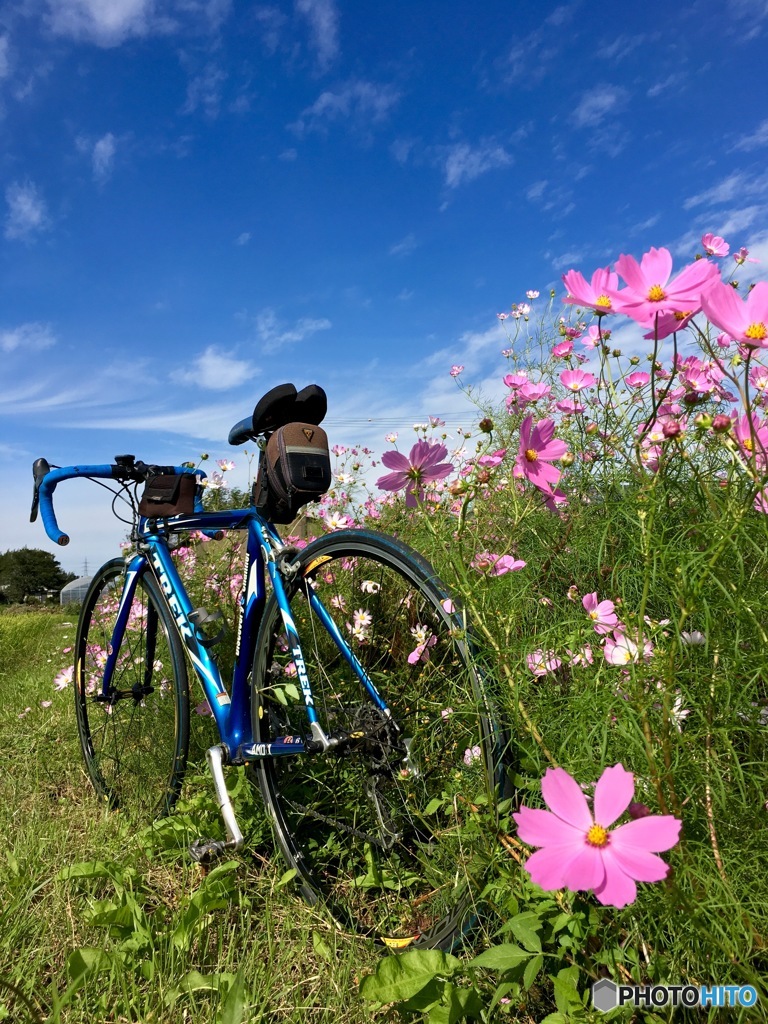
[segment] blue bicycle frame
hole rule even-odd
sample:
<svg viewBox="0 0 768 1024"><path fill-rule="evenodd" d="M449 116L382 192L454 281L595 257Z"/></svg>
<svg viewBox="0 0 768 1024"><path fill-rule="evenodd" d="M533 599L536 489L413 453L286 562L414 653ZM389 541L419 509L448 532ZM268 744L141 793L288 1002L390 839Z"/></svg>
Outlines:
<svg viewBox="0 0 768 1024"><path fill-rule="evenodd" d="M315 709L312 689L283 581L283 572L292 572L285 555L286 548L273 526L264 520L254 508L206 513L198 500L196 512L160 520L140 517L136 537L138 550L126 567L125 580L102 682L102 694L107 700L137 584L144 573L151 571L159 583L212 712L228 762L235 765L260 759L329 749L335 741L325 733ZM200 530L211 535L232 529L248 531L243 591L240 599L234 669L230 692L223 683L218 667L191 618L194 608L172 558L167 538L174 533ZM300 683L311 739L308 743L299 736L280 737L269 743L255 743L251 719L251 675L259 629L266 602L265 569L270 580L280 611ZM69 537L58 529L51 499L56 486L62 480L80 476L115 479L114 467L99 465L51 470L39 486L40 511L48 536L62 545L68 543ZM379 710L389 717L389 709L310 584L305 588L311 608ZM172 467L175 473L200 473L187 467Z"/></svg>

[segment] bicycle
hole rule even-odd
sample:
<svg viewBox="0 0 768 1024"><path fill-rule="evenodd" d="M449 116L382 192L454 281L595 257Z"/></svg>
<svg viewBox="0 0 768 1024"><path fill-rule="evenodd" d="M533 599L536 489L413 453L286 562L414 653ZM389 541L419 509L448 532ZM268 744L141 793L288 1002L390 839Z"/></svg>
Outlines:
<svg viewBox="0 0 768 1024"><path fill-rule="evenodd" d="M74 687L78 730L87 773L97 793L112 807L137 815L168 815L179 796L187 762L190 717L187 658L201 684L220 738L206 753L228 839L199 839L189 851L201 863L241 848L244 842L224 780L224 765L253 767L281 851L309 903L325 902L338 924L392 947L450 948L475 915L477 893L495 849L497 803L506 793L505 739L495 715L484 676L474 662L466 623L430 564L398 539L364 529L339 530L317 538L301 550L283 543L274 525L254 506L236 510L204 512L196 487L193 510L146 516L136 511L137 488L160 475L177 488L200 471L185 467L157 467L120 455L113 464L51 468L43 458L34 463L33 521L39 507L48 537L62 545L69 541L54 517L53 494L58 482L77 477L114 481L133 506L132 554L107 562L94 576L80 613L75 650ZM171 555L180 533L198 530L213 533L237 529L247 534L231 687L225 687L212 651L222 636L210 636L215 617L193 606ZM273 431L297 417L296 388L289 384L270 391L228 435L231 444L254 440L262 447ZM325 405L314 407L311 421L323 419Z"/></svg>

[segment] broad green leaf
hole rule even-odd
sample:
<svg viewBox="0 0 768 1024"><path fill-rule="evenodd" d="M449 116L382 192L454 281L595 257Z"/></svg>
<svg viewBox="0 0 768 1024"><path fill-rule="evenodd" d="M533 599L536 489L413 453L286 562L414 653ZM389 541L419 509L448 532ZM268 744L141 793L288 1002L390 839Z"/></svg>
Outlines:
<svg viewBox="0 0 768 1024"><path fill-rule="evenodd" d="M364 978L361 984L361 993L364 998L383 1004L400 1002L411 998L428 985L435 976L450 976L458 969L462 967L461 961L457 958L438 950L416 950L383 959L377 968L375 973Z"/></svg>
<svg viewBox="0 0 768 1024"><path fill-rule="evenodd" d="M102 949L85 947L74 950L67 959L67 972L72 982L76 984L84 980L86 975L99 972L108 969L111 965L112 961L109 955Z"/></svg>
<svg viewBox="0 0 768 1024"><path fill-rule="evenodd" d="M220 1019L220 1024L243 1024L246 1008L245 982L242 967L237 973L222 1007Z"/></svg>
<svg viewBox="0 0 768 1024"><path fill-rule="evenodd" d="M205 975L196 970L192 970L182 977L178 984L167 993L164 1000L167 1006L173 1006L181 996L196 992L217 992L225 984L231 984L235 978L233 974L225 972Z"/></svg>
<svg viewBox="0 0 768 1024"><path fill-rule="evenodd" d="M334 958L332 951L319 932L313 930L312 934L313 948L316 955L328 963L332 963Z"/></svg>
<svg viewBox="0 0 768 1024"><path fill-rule="evenodd" d="M291 868L282 875L276 884L274 888L282 888L295 878L298 872L296 868Z"/></svg>
<svg viewBox="0 0 768 1024"><path fill-rule="evenodd" d="M509 928L521 944L528 950L535 952L540 953L542 948L540 939L537 933L538 928L535 926L541 927L540 919L534 914L520 914L511 919L508 923Z"/></svg>
<svg viewBox="0 0 768 1024"><path fill-rule="evenodd" d="M467 967L481 967L493 970L505 970L516 966L534 954L514 944L501 944L490 948L467 963Z"/></svg>
<svg viewBox="0 0 768 1024"><path fill-rule="evenodd" d="M524 985L526 989L530 989L543 965L543 957L540 953L532 959L526 966L523 977Z"/></svg>

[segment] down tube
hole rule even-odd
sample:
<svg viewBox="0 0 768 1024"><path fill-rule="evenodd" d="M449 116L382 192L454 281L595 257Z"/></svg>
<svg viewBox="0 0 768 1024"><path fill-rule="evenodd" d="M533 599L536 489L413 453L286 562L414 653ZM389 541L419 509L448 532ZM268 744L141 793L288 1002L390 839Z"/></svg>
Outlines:
<svg viewBox="0 0 768 1024"><path fill-rule="evenodd" d="M381 697L366 672L340 632L334 620L312 588L308 587L310 598L310 605L342 655L354 671L376 705L380 711L385 712L389 710L385 702Z"/></svg>

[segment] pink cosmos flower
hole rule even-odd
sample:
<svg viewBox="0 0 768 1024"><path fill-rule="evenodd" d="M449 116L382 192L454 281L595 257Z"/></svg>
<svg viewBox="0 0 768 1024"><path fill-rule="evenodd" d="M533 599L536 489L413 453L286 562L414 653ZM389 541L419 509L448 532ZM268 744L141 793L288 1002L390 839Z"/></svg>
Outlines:
<svg viewBox="0 0 768 1024"><path fill-rule="evenodd" d="M758 468L764 468L768 462L768 424L763 420L745 414L733 424L733 428L735 436L745 455L748 459L754 456Z"/></svg>
<svg viewBox="0 0 768 1024"><path fill-rule="evenodd" d="M580 272L572 270L563 275L562 279L568 292L564 302L568 304L575 304L592 309L599 314L608 314L614 312L613 300L610 293L618 290L618 279L617 274L611 271L609 267L597 269L593 274L589 285Z"/></svg>
<svg viewBox="0 0 768 1024"><path fill-rule="evenodd" d="M606 637L604 649L605 660L610 664L616 666L623 666L632 662L636 664L641 657L637 643L631 639L619 629L615 629L612 637ZM653 647L650 641L644 640L642 659L648 661L652 655Z"/></svg>
<svg viewBox="0 0 768 1024"><path fill-rule="evenodd" d="M684 329L701 309L700 302L694 308L686 311L660 313L654 318L652 329L642 336L648 340L662 340L676 332Z"/></svg>
<svg viewBox="0 0 768 1024"><path fill-rule="evenodd" d="M742 246L737 252L733 254L735 260L738 265L742 265L746 262L755 263L759 263L759 260L749 257L749 250Z"/></svg>
<svg viewBox="0 0 768 1024"><path fill-rule="evenodd" d="M526 567L526 562L522 560L516 559L509 555L500 555L486 551L475 554L470 564L472 568L489 573L489 575L498 576L502 575L510 571L516 571Z"/></svg>
<svg viewBox="0 0 768 1024"><path fill-rule="evenodd" d="M549 673L554 672L560 667L562 663L561 659L557 658L554 651L544 651L540 649L527 655L526 660L528 668L535 677L539 678Z"/></svg>
<svg viewBox="0 0 768 1024"><path fill-rule="evenodd" d="M406 489L406 506L415 508L417 503L424 500L424 485L444 478L452 472L454 466L449 462L441 462L447 455L447 448L442 444L431 444L423 439L416 442L408 457L397 451L384 452L381 461L385 467L394 471L379 478L376 483L380 489L394 491Z"/></svg>
<svg viewBox="0 0 768 1024"><path fill-rule="evenodd" d="M615 612L615 604L609 600L598 602L597 593L593 592L584 596L582 600L582 604L589 617L593 622L595 631L599 634L607 634L618 626L618 618Z"/></svg>
<svg viewBox="0 0 768 1024"><path fill-rule="evenodd" d="M635 388L643 387L650 382L650 374L644 371L634 371L625 377L625 383L629 386Z"/></svg>
<svg viewBox="0 0 768 1024"><path fill-rule="evenodd" d="M707 233L702 236L701 242L705 252L708 256L723 257L727 256L730 250L730 246L722 237L713 235L712 233Z"/></svg>
<svg viewBox="0 0 768 1024"><path fill-rule="evenodd" d="M670 815L648 815L628 822L609 832L610 827L628 809L634 794L634 775L618 764L604 770L596 785L592 812L578 783L563 768L549 768L542 780L542 793L549 810L523 807L513 815L518 825L518 837L527 844L541 848L528 858L525 867L534 883L545 889L593 890L596 898L603 905L621 908L633 902L637 895L636 881L650 882L664 880L670 868L656 853L671 849L678 841L682 822Z"/></svg>
<svg viewBox="0 0 768 1024"><path fill-rule="evenodd" d="M701 299L703 309L710 321L736 341L752 347L768 348L768 282L758 282L743 301L734 288L719 281L712 282L703 293Z"/></svg>
<svg viewBox="0 0 768 1024"><path fill-rule="evenodd" d="M591 349L595 349L600 343L607 343L611 336L611 330L600 329L595 325L591 325L588 329L586 338L582 336L580 340L582 345L586 348Z"/></svg>
<svg viewBox="0 0 768 1024"><path fill-rule="evenodd" d="M573 351L573 340L570 338L566 338L565 340L555 345L552 349L552 355L556 358L564 358L570 355Z"/></svg>
<svg viewBox="0 0 768 1024"><path fill-rule="evenodd" d="M513 472L514 477L527 479L547 495L553 497L553 490L562 475L551 463L564 455L567 449L566 443L558 439L553 440L555 425L552 419L543 420L533 427L533 417L529 415L523 420L520 430L520 443L518 455Z"/></svg>
<svg viewBox="0 0 768 1024"><path fill-rule="evenodd" d="M652 326L657 314L683 312L687 314L700 307L700 297L702 292L718 273L716 266L706 260L698 260L683 269L674 279L670 280L672 269L672 257L669 250L652 248L643 255L639 264L632 256L622 254L616 262L616 269L628 286L620 291L614 290L610 294L616 310L626 314L644 326Z"/></svg>
<svg viewBox="0 0 768 1024"><path fill-rule="evenodd" d="M591 374L578 369L564 370L560 375L560 380L563 386L576 393L585 388L590 387L595 384L596 378Z"/></svg>
<svg viewBox="0 0 768 1024"><path fill-rule="evenodd" d="M454 364L451 368L449 372L452 377L457 377L464 371L464 365Z"/></svg>

